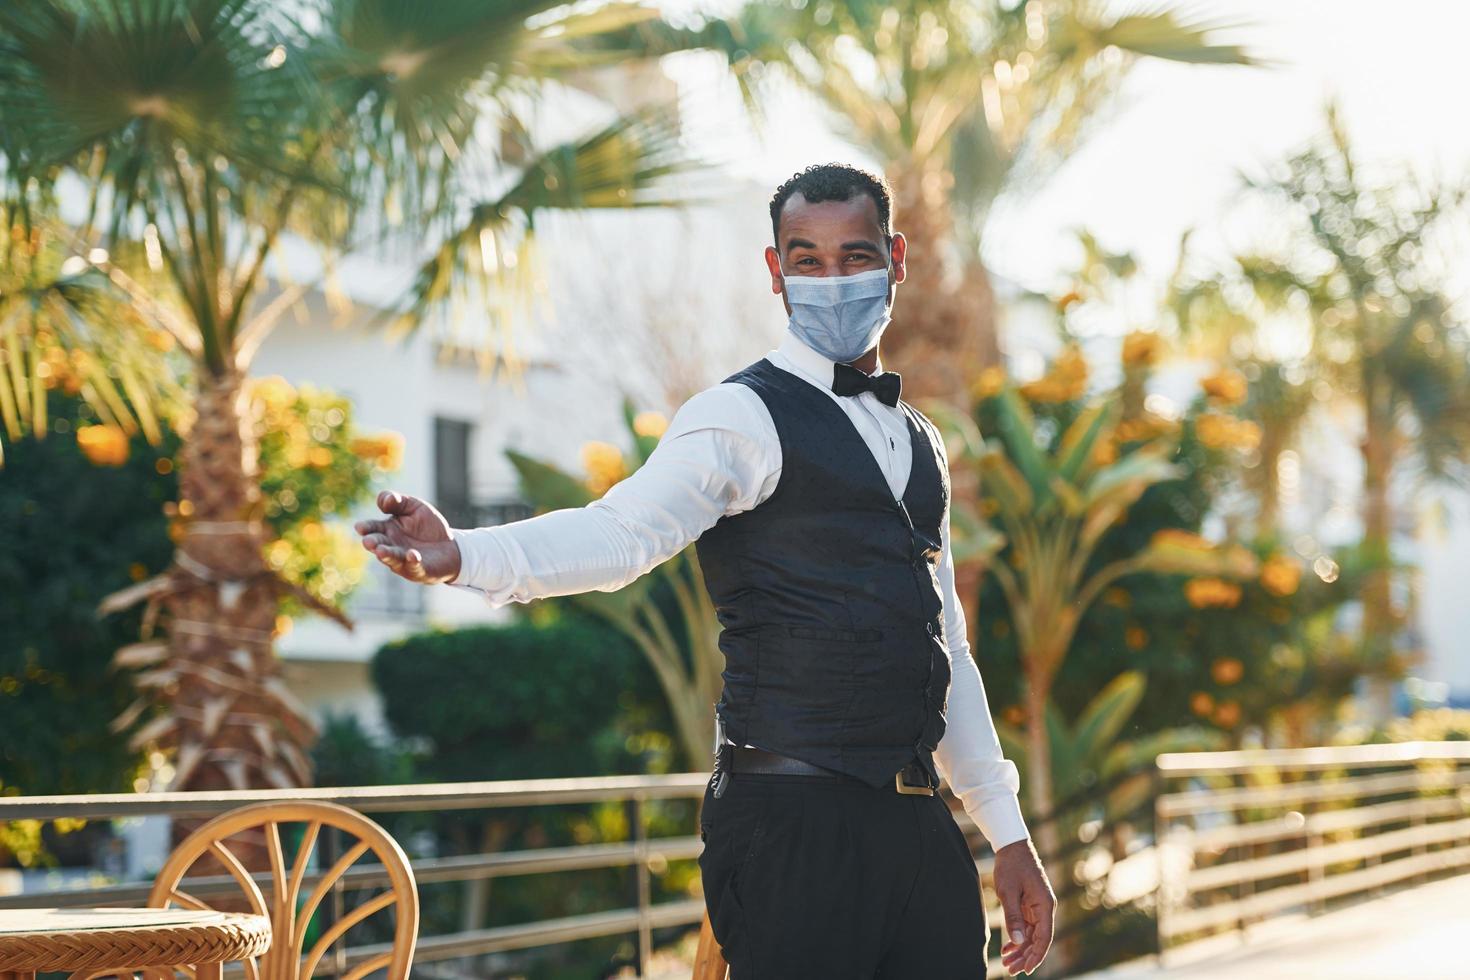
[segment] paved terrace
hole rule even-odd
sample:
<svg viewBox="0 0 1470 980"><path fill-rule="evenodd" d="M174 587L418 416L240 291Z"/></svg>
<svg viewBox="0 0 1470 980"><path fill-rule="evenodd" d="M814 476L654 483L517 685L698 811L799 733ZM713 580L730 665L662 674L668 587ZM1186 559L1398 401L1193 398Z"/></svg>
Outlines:
<svg viewBox="0 0 1470 980"><path fill-rule="evenodd" d="M1404 890L1313 918L1285 916L1247 931L1244 940L1236 934L1174 950L1163 964L1143 961L1089 974L1077 980L1327 980L1375 980L1392 977L1419 980L1470 980L1470 874Z"/></svg>

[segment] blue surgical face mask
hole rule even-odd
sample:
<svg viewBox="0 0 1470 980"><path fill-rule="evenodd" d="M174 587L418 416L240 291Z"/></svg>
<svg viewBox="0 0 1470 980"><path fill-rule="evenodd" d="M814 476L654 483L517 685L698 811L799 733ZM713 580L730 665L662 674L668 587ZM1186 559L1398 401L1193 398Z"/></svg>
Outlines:
<svg viewBox="0 0 1470 980"><path fill-rule="evenodd" d="M891 319L889 271L887 267L853 275L836 277L783 276L785 295L791 309L789 327L794 334L814 350L831 360L844 363L854 360L873 347Z"/></svg>

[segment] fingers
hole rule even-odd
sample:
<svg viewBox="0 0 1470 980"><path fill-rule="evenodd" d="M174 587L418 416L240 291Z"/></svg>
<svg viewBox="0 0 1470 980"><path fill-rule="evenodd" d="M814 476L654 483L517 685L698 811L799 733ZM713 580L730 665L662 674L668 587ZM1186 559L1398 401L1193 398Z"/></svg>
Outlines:
<svg viewBox="0 0 1470 980"><path fill-rule="evenodd" d="M1029 951L1027 943L1028 936L1022 911L1022 898L1018 888L997 880L996 887L1003 911L1006 940L1002 945L1001 951L1002 963L1008 971L1014 974L1018 965Z"/></svg>
<svg viewBox="0 0 1470 980"><path fill-rule="evenodd" d="M354 523L354 528L360 535L377 534L385 534L388 528L388 522L381 520L361 520Z"/></svg>
<svg viewBox="0 0 1470 980"><path fill-rule="evenodd" d="M377 506L385 513L397 516L407 516L417 508L419 502L416 498L387 490L380 492L377 498Z"/></svg>
<svg viewBox="0 0 1470 980"><path fill-rule="evenodd" d="M1033 922L1031 929L1031 942L1023 969L1029 973L1041 964L1048 952L1054 936L1055 914L1055 900L1048 890L1045 894L1039 895L1028 911Z"/></svg>
<svg viewBox="0 0 1470 980"><path fill-rule="evenodd" d="M406 549L389 544L382 535L370 534L363 538L363 546L375 555L384 565L397 574L412 581L422 581L427 577L422 562L422 554L416 549Z"/></svg>

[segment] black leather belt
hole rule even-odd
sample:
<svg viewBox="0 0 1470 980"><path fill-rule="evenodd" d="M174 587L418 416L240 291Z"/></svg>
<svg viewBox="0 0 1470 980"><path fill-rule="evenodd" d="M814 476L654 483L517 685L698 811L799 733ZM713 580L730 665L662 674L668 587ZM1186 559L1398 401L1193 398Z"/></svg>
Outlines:
<svg viewBox="0 0 1470 980"><path fill-rule="evenodd" d="M822 767L797 759L755 747L725 743L719 767L730 773L758 773L819 776L836 779L853 779L847 774ZM917 757L895 774L895 788L898 793L917 795L936 795L938 789L930 785L926 772Z"/></svg>

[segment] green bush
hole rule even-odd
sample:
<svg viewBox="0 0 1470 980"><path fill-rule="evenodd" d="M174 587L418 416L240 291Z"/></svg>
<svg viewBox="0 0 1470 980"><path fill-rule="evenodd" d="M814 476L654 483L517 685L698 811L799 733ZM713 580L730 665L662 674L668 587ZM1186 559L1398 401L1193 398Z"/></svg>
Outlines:
<svg viewBox="0 0 1470 980"><path fill-rule="evenodd" d="M513 625L427 632L390 643L376 653L372 670L391 727L402 743L412 746L416 781L471 781L667 772L678 756L665 696L641 654L618 632L567 610L544 606ZM631 869L615 868L493 880L487 894L468 884L429 885L422 889L425 934L499 926L628 907L634 902ZM591 806L550 806L383 817L400 839L429 828L439 856L575 845L629 839L628 816L622 803ZM627 937L610 937L525 953L514 975L540 979L593 976L631 949ZM695 799L650 802L646 809L649 836L692 833ZM654 878L654 899L687 896L698 871L693 862L681 860ZM482 902L485 914L471 921L465 909Z"/></svg>
<svg viewBox="0 0 1470 980"><path fill-rule="evenodd" d="M122 465L95 465L84 456L74 435L78 426L97 422L81 401L53 390L48 400L49 430L45 437L12 442L0 475L0 513L5 515L5 544L0 549L0 768L0 791L30 794L66 794L130 790L143 756L108 726L135 697L129 677L111 670L113 651L139 637L140 609L99 619L95 607L106 594L162 571L173 553L162 506L175 498L176 483L170 461L177 442L170 433L159 447L150 447L140 435L132 440Z"/></svg>

